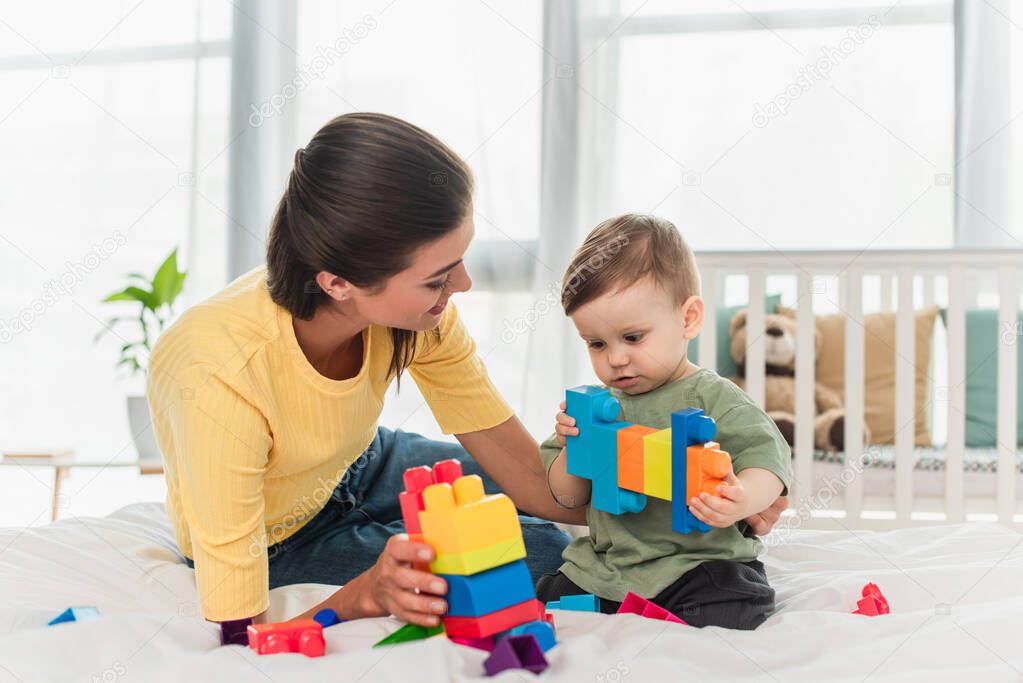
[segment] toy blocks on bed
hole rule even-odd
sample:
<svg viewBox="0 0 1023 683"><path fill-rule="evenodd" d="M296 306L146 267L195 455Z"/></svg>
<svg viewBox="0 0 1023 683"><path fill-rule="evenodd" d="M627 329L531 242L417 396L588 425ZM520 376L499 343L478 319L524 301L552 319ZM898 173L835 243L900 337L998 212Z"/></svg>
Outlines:
<svg viewBox="0 0 1023 683"><path fill-rule="evenodd" d="M66 609L56 617L47 623L48 626L53 626L57 624L64 623L90 621L95 620L99 618L99 612L97 608L93 606L73 606Z"/></svg>
<svg viewBox="0 0 1023 683"><path fill-rule="evenodd" d="M536 674L540 673L547 669L549 665L543 652L535 637L531 634L524 634L505 638L500 641L491 654L484 662L484 668L487 676L494 676L503 671L511 669L524 669Z"/></svg>
<svg viewBox="0 0 1023 683"><path fill-rule="evenodd" d="M550 601L546 603L546 609L555 609L567 611L600 612L600 607L599 598L592 594L585 593L576 595L563 595L556 601Z"/></svg>
<svg viewBox="0 0 1023 683"><path fill-rule="evenodd" d="M281 653L301 653L309 657L322 657L325 650L325 641L323 635L323 625L312 619L298 619L287 622L249 625L247 628L249 647L261 655Z"/></svg>
<svg viewBox="0 0 1023 683"><path fill-rule="evenodd" d="M584 385L566 391L566 412L576 420L579 435L566 438L566 466L569 474L591 479L591 507L614 514L642 511L646 504L646 495L672 502L672 528L677 532L708 531L712 528L694 516L688 506L690 500L704 491L717 496L717 486L725 480L732 469L730 456L711 441L716 432L716 423L699 409L689 408L671 414L671 429L659 430L618 420L620 403L605 389Z"/></svg>
<svg viewBox="0 0 1023 683"><path fill-rule="evenodd" d="M543 620L534 620L517 626L496 636L498 642L506 637L530 634L534 636L543 652L547 652L557 644L554 627L550 622Z"/></svg>
<svg viewBox="0 0 1023 683"><path fill-rule="evenodd" d="M880 588L875 583L867 583L862 590L862 597L857 603L857 609L853 611L853 614L859 614L867 616L876 616L890 613L890 608L888 602L881 592Z"/></svg>
<svg viewBox="0 0 1023 683"><path fill-rule="evenodd" d="M636 594L630 591L626 596L616 614L634 614L650 619L673 622L688 625L685 621L681 619L671 612Z"/></svg>
<svg viewBox="0 0 1023 683"><path fill-rule="evenodd" d="M373 645L374 648L379 647L423 640L445 632L442 626L426 627L413 624L406 624L396 631Z"/></svg>

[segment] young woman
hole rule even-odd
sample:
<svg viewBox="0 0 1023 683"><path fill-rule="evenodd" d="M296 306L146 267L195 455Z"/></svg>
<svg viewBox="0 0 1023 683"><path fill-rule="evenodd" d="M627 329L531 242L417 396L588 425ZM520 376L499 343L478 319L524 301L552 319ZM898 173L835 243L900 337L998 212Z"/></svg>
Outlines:
<svg viewBox="0 0 1023 683"><path fill-rule="evenodd" d="M188 311L161 337L151 355L148 394L157 438L164 455L168 488L167 507L180 549L194 568L204 617L239 626L265 613L271 587L311 581L344 586L306 615L328 606L347 619L391 614L415 624L435 625L446 608L444 581L412 567L412 561L432 558L430 546L407 540L397 501L405 468L457 457L465 472L483 475L487 491L504 490L521 511L550 520L584 524L583 512L564 510L552 504L535 442L495 389L450 298L472 286L462 259L473 237L472 176L468 166L434 136L408 123L382 114L344 114L328 123L298 153L268 239L267 264L241 277L218 294ZM441 429L456 436L461 446L377 426L386 390L406 372L415 380ZM548 521L522 516L523 534L533 579L557 569L568 537Z"/></svg>

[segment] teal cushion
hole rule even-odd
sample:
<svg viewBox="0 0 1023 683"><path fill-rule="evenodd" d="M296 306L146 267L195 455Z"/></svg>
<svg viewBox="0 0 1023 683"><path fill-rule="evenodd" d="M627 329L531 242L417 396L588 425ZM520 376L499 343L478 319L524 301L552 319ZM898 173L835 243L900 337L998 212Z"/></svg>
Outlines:
<svg viewBox="0 0 1023 683"><path fill-rule="evenodd" d="M966 351L965 368L966 376L965 399L966 416L965 433L965 446L972 448L995 447L997 438L997 389L998 367L998 339L1001 332L998 325L998 311L993 309L966 310ZM1020 339L1016 335L1018 356L1017 397L1023 397L1023 344L1019 343ZM1023 401L1018 398L1017 433L1018 441L1023 445ZM945 309L941 316L947 324ZM1009 330L1009 334L1015 335L1016 330Z"/></svg>
<svg viewBox="0 0 1023 683"><path fill-rule="evenodd" d="M730 354L730 343L729 328L732 319L737 312L747 307L747 303L729 307L720 307L715 311L716 337L716 344L717 348L716 361L718 374L724 377L729 377L735 375L738 369ZM774 314L781 301L781 294L774 294L764 297L765 313ZM689 360L695 363L699 363L699 336L689 343L688 356Z"/></svg>

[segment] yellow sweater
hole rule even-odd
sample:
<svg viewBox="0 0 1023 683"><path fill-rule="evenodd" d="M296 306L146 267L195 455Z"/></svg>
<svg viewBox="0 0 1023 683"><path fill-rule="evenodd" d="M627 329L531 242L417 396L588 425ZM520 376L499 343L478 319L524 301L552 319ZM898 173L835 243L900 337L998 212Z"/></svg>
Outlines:
<svg viewBox="0 0 1023 683"><path fill-rule="evenodd" d="M289 312L273 303L265 286L265 268L257 268L229 285L225 290L189 310L160 337L151 355L147 390L156 437L164 457L168 490L167 508L181 552L194 560L203 616L218 621L254 616L268 608L268 546L292 535L321 509L351 463L361 455L374 438L386 391L392 344L388 328L372 325L364 331L364 361L356 378L338 381L321 376L307 360L297 342ZM499 425L513 414L493 386L455 307L450 301L439 324L440 342L419 335L416 356L409 369L444 433L467 433Z"/></svg>

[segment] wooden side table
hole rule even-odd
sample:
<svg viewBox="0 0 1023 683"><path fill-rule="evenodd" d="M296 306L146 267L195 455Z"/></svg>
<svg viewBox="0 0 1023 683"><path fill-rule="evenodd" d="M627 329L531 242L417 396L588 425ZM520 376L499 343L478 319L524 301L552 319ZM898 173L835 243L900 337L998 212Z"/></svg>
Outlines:
<svg viewBox="0 0 1023 683"><path fill-rule="evenodd" d="M85 459L75 455L72 450L55 450L53 451L21 451L15 452L5 451L0 459L0 467L19 467L23 469L31 467L54 467L54 478L51 515L51 521L57 521L60 511L60 494L63 481L72 468L104 469L109 468L138 468L141 475L164 474L163 462L111 460L107 461Z"/></svg>

